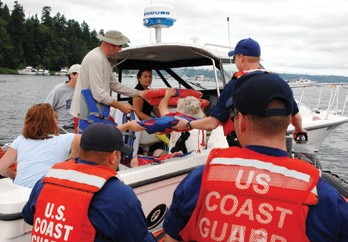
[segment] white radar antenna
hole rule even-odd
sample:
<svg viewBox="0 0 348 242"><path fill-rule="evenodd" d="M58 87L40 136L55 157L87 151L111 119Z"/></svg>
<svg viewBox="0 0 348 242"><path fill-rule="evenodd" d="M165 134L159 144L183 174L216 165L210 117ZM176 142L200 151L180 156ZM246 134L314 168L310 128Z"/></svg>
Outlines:
<svg viewBox="0 0 348 242"><path fill-rule="evenodd" d="M161 41L161 29L164 28L168 28L172 26L176 20L175 17L176 13L174 8L172 6L161 4L157 4L155 5L151 5L145 8L144 10L144 14L143 23L145 27L151 28L155 28L156 32L156 43L160 43Z"/></svg>

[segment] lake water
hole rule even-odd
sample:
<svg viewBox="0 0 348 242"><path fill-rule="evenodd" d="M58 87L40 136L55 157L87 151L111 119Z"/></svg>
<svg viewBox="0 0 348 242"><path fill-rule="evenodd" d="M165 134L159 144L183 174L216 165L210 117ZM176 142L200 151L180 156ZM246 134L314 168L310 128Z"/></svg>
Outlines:
<svg viewBox="0 0 348 242"><path fill-rule="evenodd" d="M0 75L0 111L1 115L0 124L0 144L9 143L11 142L20 134L23 127L24 118L28 109L33 105L44 101L51 90L57 85L67 80L69 77L57 76L37 76L15 75ZM324 169L330 170L348 181L348 169L346 148L348 147L348 123L346 123L337 128L330 136L325 139L320 149L318 157L321 162ZM134 87L136 83L136 78L127 80L126 84ZM317 99L309 101L311 105L314 105ZM294 91L295 95L299 96L299 91L295 89ZM316 92L319 90L315 90L312 92Z"/></svg>

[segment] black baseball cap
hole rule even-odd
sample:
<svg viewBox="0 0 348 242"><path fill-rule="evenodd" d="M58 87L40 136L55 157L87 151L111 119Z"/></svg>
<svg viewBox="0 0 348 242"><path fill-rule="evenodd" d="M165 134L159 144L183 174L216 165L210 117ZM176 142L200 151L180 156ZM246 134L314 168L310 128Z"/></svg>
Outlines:
<svg viewBox="0 0 348 242"><path fill-rule="evenodd" d="M106 152L112 152L116 150L119 150L129 155L132 151L132 148L128 145L124 143L122 134L120 130L113 125L106 123L94 123L87 127L87 128L81 136L80 147L85 150L101 151Z"/></svg>
<svg viewBox="0 0 348 242"><path fill-rule="evenodd" d="M260 72L246 74L238 79L233 94L233 104L235 109L245 114L250 114L258 116L286 116L292 114L293 110L293 93L287 82L281 78L276 73ZM285 104L285 108L281 109L268 109L267 106L273 99L279 99L283 100Z"/></svg>

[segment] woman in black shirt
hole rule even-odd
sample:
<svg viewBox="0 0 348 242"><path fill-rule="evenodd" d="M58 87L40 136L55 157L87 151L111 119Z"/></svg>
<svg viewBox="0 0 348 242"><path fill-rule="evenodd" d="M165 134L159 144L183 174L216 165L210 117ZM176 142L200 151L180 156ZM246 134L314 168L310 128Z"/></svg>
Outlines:
<svg viewBox="0 0 348 242"><path fill-rule="evenodd" d="M129 100L129 103L134 107L137 117L141 120L143 120L151 118L151 114L152 112L158 117L160 117L158 109L158 106L153 106L146 101L140 97L134 97ZM135 89L140 90L148 90L152 83L152 70L144 68L145 69L140 69L137 74L138 83L135 88Z"/></svg>

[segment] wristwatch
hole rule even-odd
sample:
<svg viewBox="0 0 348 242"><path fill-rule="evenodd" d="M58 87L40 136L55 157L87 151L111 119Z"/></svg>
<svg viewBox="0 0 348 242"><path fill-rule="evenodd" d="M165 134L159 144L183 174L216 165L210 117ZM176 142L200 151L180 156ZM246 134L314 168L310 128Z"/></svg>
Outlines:
<svg viewBox="0 0 348 242"><path fill-rule="evenodd" d="M191 122L192 121L188 121L186 124L186 126L188 129L192 129Z"/></svg>

